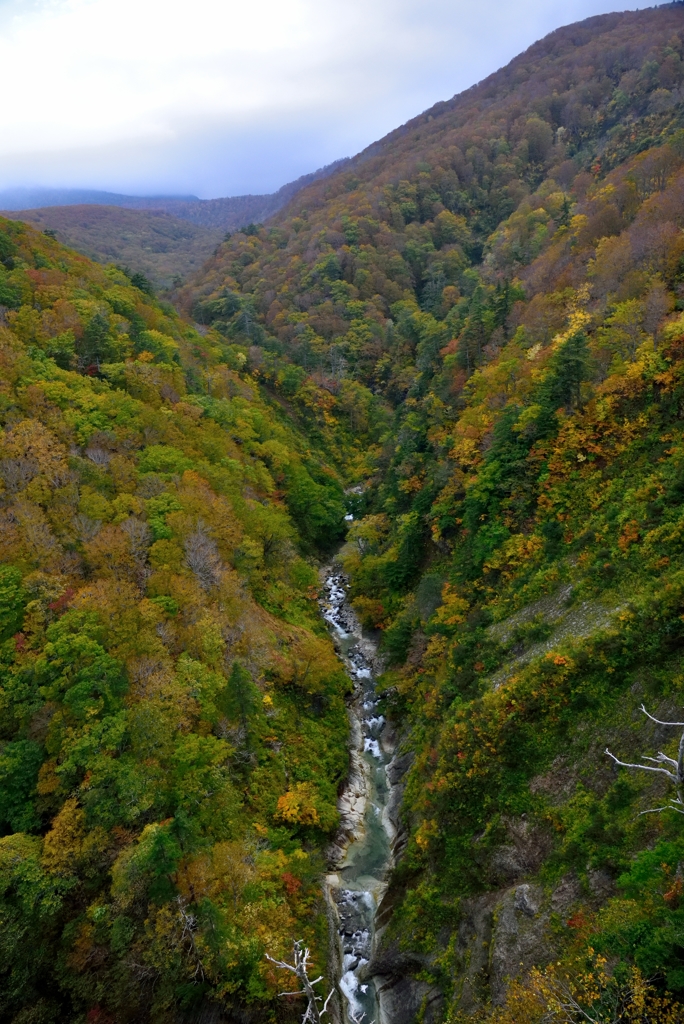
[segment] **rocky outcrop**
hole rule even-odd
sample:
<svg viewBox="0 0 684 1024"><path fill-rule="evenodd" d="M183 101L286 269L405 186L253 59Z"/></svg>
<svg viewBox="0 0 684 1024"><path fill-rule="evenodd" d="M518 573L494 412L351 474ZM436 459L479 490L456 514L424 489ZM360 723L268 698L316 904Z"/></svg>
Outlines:
<svg viewBox="0 0 684 1024"><path fill-rule="evenodd" d="M466 1012L476 1009L488 996L495 1006L504 1001L508 980L527 971L534 965L546 963L553 954L553 945L549 932L551 900L546 899L541 886L525 883L506 890L463 901L457 948L460 970L457 979L458 1007ZM566 898L575 899L575 893L568 887L565 893Z"/></svg>
<svg viewBox="0 0 684 1024"><path fill-rule="evenodd" d="M474 1012L488 1001L497 1006L503 1004L510 979L526 974L534 966L542 966L554 957L555 940L551 922L553 916L567 919L580 904L589 901L599 906L613 891L611 878L603 872L592 872L588 878L589 894L574 875L565 876L551 893L532 880L461 901L455 949L454 1001L456 1008L466 1013ZM439 988L417 979L416 975L432 966L430 958L408 951L400 950L397 942L382 943L394 906L400 901L402 893L390 885L378 914L379 942L368 968L375 978L380 1008L380 1024L414 1024L417 1020L429 1022L440 1020L444 1005L443 994Z"/></svg>
<svg viewBox="0 0 684 1024"><path fill-rule="evenodd" d="M543 966L554 957L555 941L551 925L552 916L567 918L580 901L586 902L587 896L575 875L567 875L549 894L538 884L525 882L509 888L462 901L457 943L456 1003L458 1008L466 1012L474 1011L488 999L495 1005L503 1004L510 979L526 974L533 966ZM612 893L612 883L608 875L595 871L589 878L590 899L598 905Z"/></svg>
<svg viewBox="0 0 684 1024"><path fill-rule="evenodd" d="M409 837L401 819L401 810L405 785L404 778L412 762L414 756L412 752L401 754L395 753L385 768L389 792L383 814L383 824L391 840L392 857L393 863L397 863L404 851ZM392 735L391 740L394 750L399 746L396 737Z"/></svg>
<svg viewBox="0 0 684 1024"><path fill-rule="evenodd" d="M399 950L395 943L385 948L382 940L399 894L394 887L390 887L385 893L377 910L374 952L367 969L368 975L373 977L377 994L379 1017L378 1024L410 1024L419 1018L427 1024L440 1019L444 1001L442 992L435 987L416 979L413 975L428 965L427 958ZM405 777L413 759L413 752L401 753L395 752L385 768L389 792L383 815L383 824L391 839L392 860L395 865L405 850L408 834L400 815L405 785ZM401 745L393 733L387 737L394 751Z"/></svg>
<svg viewBox="0 0 684 1024"><path fill-rule="evenodd" d="M375 952L368 967L375 981L379 1011L378 1024L411 1024L418 1019L427 1024L440 1020L444 1004L444 998L441 990L415 977L418 972L429 966L429 958L415 953L400 950L396 942L388 947Z"/></svg>
<svg viewBox="0 0 684 1024"><path fill-rule="evenodd" d="M508 980L537 963L543 963L549 956L548 930L550 909L539 886L524 884L506 890L463 900L457 934L455 990L457 1008L468 1013L476 1010L490 999L495 1005L503 1002ZM417 1019L428 1023L441 1019L445 998L440 989L416 978L418 973L431 966L429 958L402 951L394 944L375 953L369 967L375 977L380 1009L380 1024L414 1024Z"/></svg>
<svg viewBox="0 0 684 1024"><path fill-rule="evenodd" d="M489 989L493 1005L503 1004L508 980L527 971L535 964L542 964L548 960L550 951L548 931L550 914L548 907L544 907L544 892L539 886L524 884L507 891L494 907L492 935L489 952Z"/></svg>
<svg viewBox="0 0 684 1024"><path fill-rule="evenodd" d="M338 867L344 860L349 844L359 838L363 832L363 826L369 793L369 769L360 752L363 748L363 739L361 721L356 711L353 707L349 712L350 731L349 742L349 768L337 805L340 818L340 822L336 835L327 852L328 861L332 867Z"/></svg>
<svg viewBox="0 0 684 1024"><path fill-rule="evenodd" d="M380 1011L378 1024L413 1024L418 1018L425 1024L434 1024L441 1019L444 1002L443 993L438 989L407 975L402 976L392 975L388 977L376 977L376 988Z"/></svg>

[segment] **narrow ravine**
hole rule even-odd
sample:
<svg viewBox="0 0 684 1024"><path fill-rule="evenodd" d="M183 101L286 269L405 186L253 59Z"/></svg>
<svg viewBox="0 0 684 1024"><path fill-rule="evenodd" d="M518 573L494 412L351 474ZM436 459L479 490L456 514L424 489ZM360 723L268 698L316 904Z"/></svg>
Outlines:
<svg viewBox="0 0 684 1024"><path fill-rule="evenodd" d="M340 951L339 987L345 998L347 1018L359 1020L365 1013L364 1024L380 1020L374 982L365 974L374 943L376 911L386 885L385 879L392 862L391 843L394 829L387 813L389 790L386 768L393 752L383 716L379 714L375 683L379 662L376 642L363 631L356 615L347 600L348 581L338 565L333 564L324 571L322 610L337 649L354 684L353 697L349 704L351 736L350 771L338 803L341 820L340 830L329 853L331 871L326 880L332 903L336 909Z"/></svg>

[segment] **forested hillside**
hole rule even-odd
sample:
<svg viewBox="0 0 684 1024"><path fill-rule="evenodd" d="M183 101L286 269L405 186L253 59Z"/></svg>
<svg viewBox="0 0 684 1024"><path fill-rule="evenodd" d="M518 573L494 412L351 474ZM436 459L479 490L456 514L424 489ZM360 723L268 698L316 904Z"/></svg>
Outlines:
<svg viewBox="0 0 684 1024"><path fill-rule="evenodd" d="M352 527L344 553L356 608L367 626L381 630L387 663L384 704L411 760L404 798L405 848L380 909L384 933L370 970L408 993L396 1020L673 1021L681 1019L684 984L681 816L663 808L671 794L664 776L617 769L603 749L630 763L661 750L675 759L679 732L650 722L638 707L665 721L682 721L684 617L683 477L684 272L684 7L678 5L601 17L557 31L469 92L431 109L357 157L341 172L306 189L265 227L238 234L222 246L183 298L186 314L242 350L255 377L305 425L314 413L353 432L370 431L374 444L348 472L366 484L363 514Z"/></svg>
<svg viewBox="0 0 684 1024"><path fill-rule="evenodd" d="M313 417L308 438L294 428L279 405L266 402L245 368L243 352L214 332L203 337L112 267L99 267L26 225L0 219L0 1018L23 1023L215 1020L218 1006L242 1020L296 1019L296 1008L276 996L286 985L263 955L286 956L294 934L310 943L325 970L327 923L319 882L323 849L337 826L336 790L347 769L345 695L348 685L317 609L317 557L342 536L346 509L340 476L322 459L315 436L353 456L356 440L341 427Z"/></svg>
<svg viewBox="0 0 684 1024"><path fill-rule="evenodd" d="M12 219L31 224L40 230L49 232L60 242L103 264L111 263L128 268L147 277L155 289L169 290L198 272L216 247L225 238L225 231L197 226L160 210L144 210L83 204L25 210L5 215Z"/></svg>

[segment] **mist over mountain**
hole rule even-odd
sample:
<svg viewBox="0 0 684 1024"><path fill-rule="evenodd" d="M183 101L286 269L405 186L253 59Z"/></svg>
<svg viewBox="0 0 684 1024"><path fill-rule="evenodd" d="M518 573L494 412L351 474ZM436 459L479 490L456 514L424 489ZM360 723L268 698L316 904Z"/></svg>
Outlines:
<svg viewBox="0 0 684 1024"><path fill-rule="evenodd" d="M131 209L163 211L196 224L230 231L249 223L263 221L287 203L297 191L314 181L334 173L347 163L346 158L283 185L277 192L265 195L249 195L203 200L195 196L131 196L101 191L82 189L17 188L0 191L0 210L11 211L82 205L99 205Z"/></svg>
<svg viewBox="0 0 684 1024"><path fill-rule="evenodd" d="M163 196L137 197L102 191L82 189L16 188L0 191L0 203L4 211L15 211L57 206L65 206L89 204L124 207L135 209L163 208L165 203L188 202L200 202L197 196Z"/></svg>
<svg viewBox="0 0 684 1024"><path fill-rule="evenodd" d="M225 236L225 231L217 228L206 228L161 211L94 205L67 205L17 211L5 214L12 219L32 224L41 231L51 233L58 241L100 263L124 266L145 276L156 289L169 290L199 271L206 260Z"/></svg>
<svg viewBox="0 0 684 1024"><path fill-rule="evenodd" d="M301 937L332 996L326 1021L357 1021L363 996L381 1024L678 1024L684 1013L684 865L682 734L684 627L684 4L606 15L558 29L473 88L422 113L358 155L266 196L204 201L175 196L167 207L63 206L0 222L0 1010L0 1024L288 1024L314 1017L278 965ZM59 233L79 230L78 245L125 253L147 246L169 262L221 231L210 256L169 300L157 301L134 270L100 265L61 244ZM372 720L359 718L373 673Z"/></svg>

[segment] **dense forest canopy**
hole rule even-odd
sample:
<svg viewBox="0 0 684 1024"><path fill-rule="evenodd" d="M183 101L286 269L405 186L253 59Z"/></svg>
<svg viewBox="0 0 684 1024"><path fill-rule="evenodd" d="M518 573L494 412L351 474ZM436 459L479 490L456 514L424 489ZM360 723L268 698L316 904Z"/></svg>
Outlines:
<svg viewBox="0 0 684 1024"><path fill-rule="evenodd" d="M250 225L224 242L180 298L181 315L119 269L98 267L26 225L0 220L1 489L0 810L1 1017L17 1024L94 1021L291 1020L298 1014L263 955L284 956L293 937L305 939L326 971L327 932L320 883L326 845L335 831L337 789L347 770L346 679L317 612L317 560L341 542L354 605L365 624L380 631L386 662L382 702L410 762L403 807L406 848L390 879L385 930L373 967L440 994L417 1015L424 1021L616 1021L677 1022L684 999L684 836L676 813L644 814L668 799L664 779L618 771L602 752L607 745L628 762L660 748L673 757L677 736L654 728L638 709L643 701L658 718L680 720L684 694L684 7L602 16L555 32L478 86L416 118L295 198L265 225Z"/></svg>

